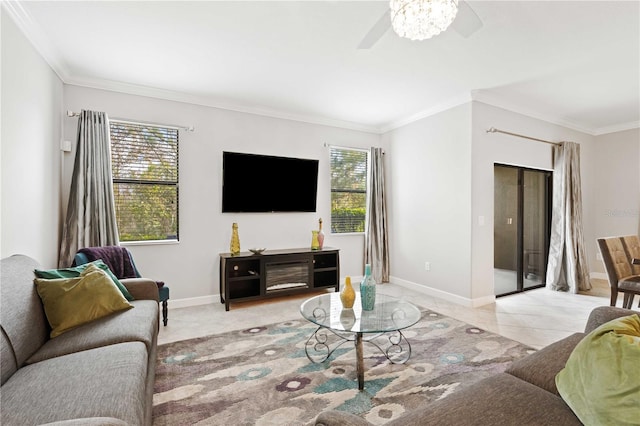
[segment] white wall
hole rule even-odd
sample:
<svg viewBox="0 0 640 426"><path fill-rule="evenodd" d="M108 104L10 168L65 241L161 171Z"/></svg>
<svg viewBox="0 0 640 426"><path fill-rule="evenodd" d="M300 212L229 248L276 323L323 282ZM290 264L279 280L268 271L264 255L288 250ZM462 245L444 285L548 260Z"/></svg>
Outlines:
<svg viewBox="0 0 640 426"><path fill-rule="evenodd" d="M195 132L180 131L180 242L176 244L130 246L137 265L144 275L164 280L171 288L173 305L179 299L206 298L219 293L219 253L229 251L232 223L237 221L242 251L252 247L265 247L269 249L307 247L311 245L311 230L316 229L321 216L329 224L330 210L329 152L324 144L363 148L382 145L379 135L231 111L196 105L68 85L64 85L64 108L75 111L88 109L107 112L110 117L169 124L195 126ZM222 150L319 159L318 212L313 213L221 214ZM341 275L362 275L364 235L337 236L326 234L325 245L340 248ZM64 137L73 142L74 149L77 118L64 118ZM64 199L68 198L68 189L74 154L69 152L65 159ZM202 299L188 301L194 303L207 301Z"/></svg>
<svg viewBox="0 0 640 426"><path fill-rule="evenodd" d="M595 238L622 235L640 234L640 129L634 129L595 137L595 155L597 159L594 169L594 189L596 201L594 204ZM604 266L601 261L593 259L592 264L592 271L604 273ZM595 240L590 242L595 246Z"/></svg>
<svg viewBox="0 0 640 426"><path fill-rule="evenodd" d="M471 230L470 226L471 208L471 104L465 104L394 130L384 135L383 139L391 145L390 168L390 244L392 281L415 287L422 291L465 303L471 298ZM425 271L425 261L430 263L431 271Z"/></svg>
<svg viewBox="0 0 640 426"><path fill-rule="evenodd" d="M60 146L63 86L61 81L21 32L5 11L0 7L1 21L1 216L0 258L20 253L28 255L40 262L43 267L56 267L59 248L60 214Z"/></svg>
<svg viewBox="0 0 640 426"><path fill-rule="evenodd" d="M265 246L269 248L304 247L310 245L310 230L316 227L318 217L329 218L328 151L323 144L357 147L382 146L387 152L392 280L462 303L476 306L493 298L493 164L497 162L546 169L551 167L550 147L541 143L485 132L490 126L554 141L567 140L581 143L585 237L591 270L603 271L601 263L595 260L595 237L639 232L640 222L640 129L595 137L478 102L469 103L380 135L272 118L171 101L64 85L3 11L1 34L2 71L1 136L0 256L27 253L47 267L56 267L59 245L60 225L66 203L74 153L59 153L60 134L75 144L77 119L64 117L64 110L94 109L106 112L113 117L172 124L194 125L195 133L181 132L180 160L181 197L180 244L131 246L139 267L146 275L165 280L172 287L172 300L198 298L211 300L218 291L218 253L228 251L232 222L239 222L242 247ZM220 214L221 151L229 150L320 159L319 205L317 214ZM325 245L341 248L341 276L362 274L363 236L359 235L338 236L327 235ZM424 262L431 262L431 271L425 271ZM479 225L478 217L484 216L484 226Z"/></svg>
<svg viewBox="0 0 640 426"><path fill-rule="evenodd" d="M472 190L473 194L472 223L472 275L471 287L472 299L480 301L489 301L494 294L493 277L493 249L494 187L493 176L495 163L515 165L544 170L552 170L552 145L497 133L487 133L486 130L492 127L549 141L572 141L580 144L584 231L587 256L596 256L591 243L594 234L593 207L593 187L594 137L577 131L478 102L473 102L472 135ZM479 216L484 216L484 226L480 225Z"/></svg>
<svg viewBox="0 0 640 426"><path fill-rule="evenodd" d="M594 166L595 162L594 137L577 131L478 102L471 102L389 132L383 138L391 147L391 270L393 281L469 306L476 306L494 301L493 269L494 163L500 163L546 170L552 170L552 145L501 134L489 134L485 131L491 127L553 141L571 141L580 143L585 239L589 258L595 257L594 247L590 243L594 238ZM425 271L425 262L431 262L431 271Z"/></svg>

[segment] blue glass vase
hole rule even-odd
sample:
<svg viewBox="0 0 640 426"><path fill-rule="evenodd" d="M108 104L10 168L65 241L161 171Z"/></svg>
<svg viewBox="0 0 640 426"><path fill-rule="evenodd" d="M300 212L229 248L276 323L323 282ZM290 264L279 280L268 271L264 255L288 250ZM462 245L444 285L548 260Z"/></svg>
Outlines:
<svg viewBox="0 0 640 426"><path fill-rule="evenodd" d="M369 311L373 310L375 305L376 289L376 284L371 274L371 268L370 264L365 264L365 274L360 286L361 303L363 311Z"/></svg>

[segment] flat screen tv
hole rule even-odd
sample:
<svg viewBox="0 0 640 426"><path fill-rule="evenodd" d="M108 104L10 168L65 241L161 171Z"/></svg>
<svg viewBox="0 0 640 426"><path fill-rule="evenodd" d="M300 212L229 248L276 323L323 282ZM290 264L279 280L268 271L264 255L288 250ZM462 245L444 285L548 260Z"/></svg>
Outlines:
<svg viewBox="0 0 640 426"><path fill-rule="evenodd" d="M316 212L318 168L318 160L231 152L224 151L223 157L222 213L255 212Z"/></svg>

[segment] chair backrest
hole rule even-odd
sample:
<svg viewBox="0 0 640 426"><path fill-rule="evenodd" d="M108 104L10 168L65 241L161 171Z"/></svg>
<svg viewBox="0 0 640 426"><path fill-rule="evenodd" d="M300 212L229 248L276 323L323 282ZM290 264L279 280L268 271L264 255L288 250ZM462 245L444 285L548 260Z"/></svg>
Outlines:
<svg viewBox="0 0 640 426"><path fill-rule="evenodd" d="M630 263L634 259L640 259L640 238L636 235L622 236L622 240L626 250ZM633 274L640 275L640 265L635 265L631 264Z"/></svg>
<svg viewBox="0 0 640 426"><path fill-rule="evenodd" d="M597 239L599 247L603 260L608 277L610 286L617 289L618 281L622 278L627 277L634 274L633 273L630 262L624 247L622 237L610 237L606 238L601 238Z"/></svg>

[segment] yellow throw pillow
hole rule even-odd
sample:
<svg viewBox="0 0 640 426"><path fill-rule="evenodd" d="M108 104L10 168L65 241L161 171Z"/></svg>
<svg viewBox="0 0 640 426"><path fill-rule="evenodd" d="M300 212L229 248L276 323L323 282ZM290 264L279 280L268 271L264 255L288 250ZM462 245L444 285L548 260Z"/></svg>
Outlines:
<svg viewBox="0 0 640 426"><path fill-rule="evenodd" d="M556 376L556 386L562 398L584 424L608 426L638 425L640 420L640 318L636 313L607 322L591 332L580 341L571 354L564 368Z"/></svg>
<svg viewBox="0 0 640 426"><path fill-rule="evenodd" d="M134 307L126 299L108 275L103 271L94 265L90 265L77 278L43 279L38 278L34 280L39 295L43 302L45 313L52 329L50 336L53 338L78 326L114 313Z"/></svg>

